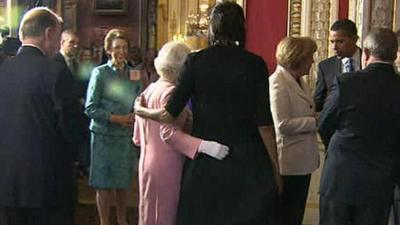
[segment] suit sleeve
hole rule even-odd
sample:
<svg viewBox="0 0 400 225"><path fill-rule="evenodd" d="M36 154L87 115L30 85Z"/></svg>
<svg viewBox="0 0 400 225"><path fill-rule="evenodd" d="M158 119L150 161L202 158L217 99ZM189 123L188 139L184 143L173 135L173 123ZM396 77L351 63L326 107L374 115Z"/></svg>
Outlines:
<svg viewBox="0 0 400 225"><path fill-rule="evenodd" d="M327 94L327 84L325 79L325 75L321 65L321 64L322 63L318 64L318 69L316 85L314 95L314 100L316 107L316 111L319 112L322 110L324 105Z"/></svg>
<svg viewBox="0 0 400 225"><path fill-rule="evenodd" d="M338 126L339 114L340 87L340 85L339 81L336 76L336 85L331 89L331 93L327 99L326 103L321 113L320 118L318 129L320 136L326 148L327 148L330 140Z"/></svg>
<svg viewBox="0 0 400 225"><path fill-rule="evenodd" d="M277 79L270 79L270 89L271 109L275 127L281 134L286 135L294 135L303 133L316 132L316 119L312 116L298 116L296 117L292 115L293 108L295 103L291 102L289 94L287 87L284 83L280 83Z"/></svg>
<svg viewBox="0 0 400 225"><path fill-rule="evenodd" d="M164 123L160 125L160 136L163 141L169 145L175 150L192 159L196 157L197 150L202 140L202 139L197 138L183 132L182 129L185 123L188 118L187 111L186 107L174 122L173 124L164 124ZM170 92L164 94L160 100L161 104L161 107L164 107L167 103L170 96Z"/></svg>
<svg viewBox="0 0 400 225"><path fill-rule="evenodd" d="M85 106L85 111L86 115L90 118L99 120L100 121L105 124L108 123L108 122L111 112L106 111L101 105L101 101L103 93L104 84L100 71L96 68L94 68L89 82Z"/></svg>
<svg viewBox="0 0 400 225"><path fill-rule="evenodd" d="M178 117L186 105L191 96L194 89L194 82L195 70L193 67L193 55L189 55L182 68L180 74L176 87L173 92L165 108L174 118Z"/></svg>
<svg viewBox="0 0 400 225"><path fill-rule="evenodd" d="M55 96L59 103L59 109L61 113L61 126L65 135L71 144L74 146L73 149L76 150L76 146L85 141L87 137L87 129L83 112L79 101L79 97L72 91L74 86L74 81L72 76L68 69L63 67L56 80L55 87Z"/></svg>
<svg viewBox="0 0 400 225"><path fill-rule="evenodd" d="M258 58L258 63L255 67L256 70L255 75L255 91L256 96L255 101L255 120L258 127L264 126L273 125L273 121L270 106L269 90L268 69L263 59Z"/></svg>

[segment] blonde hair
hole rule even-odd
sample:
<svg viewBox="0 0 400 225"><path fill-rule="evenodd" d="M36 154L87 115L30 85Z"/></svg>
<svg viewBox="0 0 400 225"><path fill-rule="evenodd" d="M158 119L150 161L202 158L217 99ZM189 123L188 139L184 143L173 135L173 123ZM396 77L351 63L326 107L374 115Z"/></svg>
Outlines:
<svg viewBox="0 0 400 225"><path fill-rule="evenodd" d="M20 24L19 33L21 40L23 40L27 37L38 37L44 34L46 28L50 27L61 26L63 22L62 18L46 7L35 7L24 14Z"/></svg>
<svg viewBox="0 0 400 225"><path fill-rule="evenodd" d="M111 49L112 44L113 40L117 39L121 39L125 40L128 44L129 47L129 39L125 31L121 29L111 29L106 35L104 41L104 48L106 51L110 51Z"/></svg>
<svg viewBox="0 0 400 225"><path fill-rule="evenodd" d="M187 57L190 52L190 50L188 46L182 43L175 42L171 41L164 45L160 50L158 56L154 61L154 63L157 73L162 76L171 78L176 79L178 76L181 68Z"/></svg>
<svg viewBox="0 0 400 225"><path fill-rule="evenodd" d="M286 37L280 41L277 47L276 54L276 60L279 65L287 67L291 69L297 69L305 59L311 55L316 52L317 48L316 42L312 39L308 37Z"/></svg>

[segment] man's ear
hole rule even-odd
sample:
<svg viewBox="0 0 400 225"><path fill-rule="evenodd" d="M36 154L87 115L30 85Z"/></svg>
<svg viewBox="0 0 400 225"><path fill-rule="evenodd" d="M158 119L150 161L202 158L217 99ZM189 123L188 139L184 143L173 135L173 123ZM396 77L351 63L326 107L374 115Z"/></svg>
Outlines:
<svg viewBox="0 0 400 225"><path fill-rule="evenodd" d="M358 35L356 35L352 37L354 43L358 43L357 42L359 38Z"/></svg>
<svg viewBox="0 0 400 225"><path fill-rule="evenodd" d="M363 48L362 51L362 67L363 69L366 68L369 63L371 56L371 54L369 50L365 48Z"/></svg>
<svg viewBox="0 0 400 225"><path fill-rule="evenodd" d="M368 61L369 60L371 55L369 50L365 48L364 49L363 47L362 52L366 61Z"/></svg>
<svg viewBox="0 0 400 225"><path fill-rule="evenodd" d="M52 27L47 27L44 32L44 37L45 41L52 40L53 34L54 36L55 29Z"/></svg>

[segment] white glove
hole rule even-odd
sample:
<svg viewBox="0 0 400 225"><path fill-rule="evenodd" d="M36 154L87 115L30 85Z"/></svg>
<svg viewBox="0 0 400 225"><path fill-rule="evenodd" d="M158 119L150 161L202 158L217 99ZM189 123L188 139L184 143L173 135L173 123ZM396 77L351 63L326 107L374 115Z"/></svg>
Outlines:
<svg viewBox="0 0 400 225"><path fill-rule="evenodd" d="M198 152L201 152L219 160L221 160L227 156L229 152L229 148L226 146L214 141L209 141L203 140L200 144L198 148Z"/></svg>

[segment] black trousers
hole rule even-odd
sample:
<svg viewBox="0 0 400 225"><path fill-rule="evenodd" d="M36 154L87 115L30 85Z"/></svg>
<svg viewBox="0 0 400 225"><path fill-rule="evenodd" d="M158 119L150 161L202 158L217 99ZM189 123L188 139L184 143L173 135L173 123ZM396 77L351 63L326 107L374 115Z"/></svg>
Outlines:
<svg viewBox="0 0 400 225"><path fill-rule="evenodd" d="M302 225L307 197L308 193L311 176L311 174L306 175L286 175L282 176L284 182L284 186L283 191L279 199L279 219L281 225Z"/></svg>
<svg viewBox="0 0 400 225"><path fill-rule="evenodd" d="M350 204L342 202L336 202L326 198L320 195L320 225L384 225L388 224L389 216L390 215L391 201L385 202L372 202L369 204Z"/></svg>
<svg viewBox="0 0 400 225"><path fill-rule="evenodd" d="M3 225L74 225L74 213L72 209L43 208L32 208L10 207L0 207L0 224Z"/></svg>
<svg viewBox="0 0 400 225"><path fill-rule="evenodd" d="M397 184L395 187L394 194L393 210L394 220L394 224L396 225L400 225L400 188Z"/></svg>

